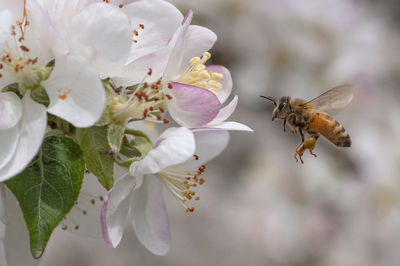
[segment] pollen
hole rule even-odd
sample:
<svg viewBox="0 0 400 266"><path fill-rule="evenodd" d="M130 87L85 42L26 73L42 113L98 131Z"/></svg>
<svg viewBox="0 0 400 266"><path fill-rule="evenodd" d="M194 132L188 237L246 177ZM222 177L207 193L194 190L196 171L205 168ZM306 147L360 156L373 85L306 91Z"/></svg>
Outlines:
<svg viewBox="0 0 400 266"><path fill-rule="evenodd" d="M211 58L211 54L209 52L205 52L202 57L194 57L189 60L190 65L182 75L178 78L178 82L207 89L215 94L217 94L220 89L221 91L222 85L220 81L224 76L220 73L208 71L205 65L206 62ZM167 88L170 88L169 84Z"/></svg>

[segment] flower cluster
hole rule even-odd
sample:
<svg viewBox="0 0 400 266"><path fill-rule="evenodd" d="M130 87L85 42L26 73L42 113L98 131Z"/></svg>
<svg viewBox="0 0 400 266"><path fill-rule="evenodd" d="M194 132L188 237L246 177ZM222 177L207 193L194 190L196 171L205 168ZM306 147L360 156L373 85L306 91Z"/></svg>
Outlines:
<svg viewBox="0 0 400 266"><path fill-rule="evenodd" d="M206 64L211 57L210 50L218 37L206 27L191 25L192 10L184 16L172 4L161 0L143 0L125 4L121 1L79 0L23 0L11 1L0 0L0 7L0 137L0 180L9 188L1 193L2 200L10 190L18 200L30 233L31 251L35 258L40 257L54 227L60 224L63 229L78 232L84 235L95 235L100 231L106 243L114 248L119 244L126 224L131 223L139 239L153 254L167 254L170 243L168 220L162 193L163 186L176 198L187 212L194 212L193 202L200 199L196 188L204 183L205 163L220 154L228 144L229 130L252 131L245 125L227 120L235 110L238 100L236 95L227 103L232 91L232 80L229 70L222 66ZM81 191L81 184L85 173L96 176L108 193L90 201L82 208L86 192ZM93 232L85 232L77 217L71 225L69 217L77 212L91 222L99 224ZM7 207L1 207L1 221L7 226ZM114 166L123 172L121 178L114 172ZM158 133L160 128L165 129L163 133Z"/></svg>

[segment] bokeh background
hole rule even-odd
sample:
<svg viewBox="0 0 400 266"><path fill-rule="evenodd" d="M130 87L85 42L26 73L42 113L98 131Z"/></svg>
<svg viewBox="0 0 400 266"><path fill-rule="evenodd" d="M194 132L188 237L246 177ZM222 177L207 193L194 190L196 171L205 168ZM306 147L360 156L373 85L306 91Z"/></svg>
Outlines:
<svg viewBox="0 0 400 266"><path fill-rule="evenodd" d="M90 266L196 265L325 266L396 266L400 265L400 79L400 36L400 1L328 0L324 1L302 0L205 0L199 1L171 0L183 13L192 8L195 14L193 23L208 27L218 34L218 40L212 51L212 62L227 66L231 70L234 81L234 93L239 95L239 104L232 120L245 123L254 129L254 133L232 132L230 145L221 156L207 165L206 184L200 188L201 198L194 213L187 214L169 193L165 193L171 226L172 248L168 255L160 257L151 254L139 243L131 229L125 235L119 247L115 250L108 247L100 240L81 238L58 229L53 235L43 259L43 266L65 265ZM335 86L344 83L355 84L356 94L351 106L335 117L341 122L351 135L353 143L350 149L339 149L324 139L320 140L315 151L319 158L304 154L305 165L294 162L293 153L301 138L288 132L283 133L281 122L271 122L272 105L258 95L288 96L310 99Z"/></svg>

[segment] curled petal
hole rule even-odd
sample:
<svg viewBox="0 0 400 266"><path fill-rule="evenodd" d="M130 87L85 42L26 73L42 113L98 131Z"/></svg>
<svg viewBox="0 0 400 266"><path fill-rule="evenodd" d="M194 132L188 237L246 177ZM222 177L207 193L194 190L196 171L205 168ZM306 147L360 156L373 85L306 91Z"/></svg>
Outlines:
<svg viewBox="0 0 400 266"><path fill-rule="evenodd" d="M152 149L140 163L139 168L137 171L143 173L141 174L157 173L166 168L173 165L179 164L187 160L192 157L195 151L195 142L193 134L189 129L183 127L179 128L169 128L160 136L154 149Z"/></svg>
<svg viewBox="0 0 400 266"><path fill-rule="evenodd" d="M159 179L151 175L149 175L144 178L143 186L139 190L135 190L132 201L131 215L132 217L132 224L136 232L136 234L139 240L148 250L157 255L164 255L168 252L170 245L170 235L168 218L162 191L162 185Z"/></svg>
<svg viewBox="0 0 400 266"><path fill-rule="evenodd" d="M222 89L217 91L217 96L221 103L222 104L225 102L230 95L232 91L232 88L233 84L231 75L229 70L226 68L222 66L218 65L210 65L205 68L209 71L210 71L222 74L223 78L219 81L222 85Z"/></svg>
<svg viewBox="0 0 400 266"><path fill-rule="evenodd" d="M101 223L103 235L103 238L107 245L115 248L120 243L125 228L130 207L131 198L131 194L133 190L135 182L133 177L127 174L122 178L114 185L113 189L109 191L104 201L101 211Z"/></svg>
<svg viewBox="0 0 400 266"><path fill-rule="evenodd" d="M48 108L48 112L64 119L70 122L77 127L89 127L99 120L105 107L105 91L101 82L97 74L91 66L76 57L70 56L61 56L56 58L55 66L48 80L42 82L50 98L50 104Z"/></svg>
<svg viewBox="0 0 400 266"><path fill-rule="evenodd" d="M172 82L173 88L169 91L172 93L173 99L167 102L169 112L171 116L179 125L189 127L199 127L207 124L215 118L221 108L221 104L216 95L209 90L193 86L175 82Z"/></svg>
<svg viewBox="0 0 400 266"><path fill-rule="evenodd" d="M22 104L20 99L15 93L11 92L7 92L3 93L0 93L0 130L9 129L15 126L19 121L22 115L23 111Z"/></svg>
<svg viewBox="0 0 400 266"><path fill-rule="evenodd" d="M22 101L24 111L22 116L18 125L19 131L19 140L13 158L4 167L0 169L0 181L4 181L20 173L29 163L38 151L41 145L45 132L47 120L46 109L44 106L35 102L31 99L29 94L26 94Z"/></svg>
<svg viewBox="0 0 400 266"><path fill-rule="evenodd" d="M1 169L6 166L13 157L19 140L19 129L18 125L14 127L13 128L4 130L0 130L0 147L1 145L0 154L0 169Z"/></svg>
<svg viewBox="0 0 400 266"><path fill-rule="evenodd" d="M226 106L220 110L218 114L208 125L216 125L221 123L230 117L233 113L236 108L238 101L238 97L239 96L235 95L234 99Z"/></svg>
<svg viewBox="0 0 400 266"><path fill-rule="evenodd" d="M10 3L7 1L8 2L4 5L5 4L0 4L0 7L2 7L2 10L0 14L0 49L2 52L6 41L10 38L10 28L13 21L12 20L12 16L11 12L7 9L5 8L9 8ZM14 2L16 1L11 1Z"/></svg>
<svg viewBox="0 0 400 266"><path fill-rule="evenodd" d="M246 131L253 132L253 129L252 129L246 125L237 122L229 121L227 122L223 122L218 124L212 125L208 125L205 127L193 129L195 131L214 130L220 130L239 131Z"/></svg>

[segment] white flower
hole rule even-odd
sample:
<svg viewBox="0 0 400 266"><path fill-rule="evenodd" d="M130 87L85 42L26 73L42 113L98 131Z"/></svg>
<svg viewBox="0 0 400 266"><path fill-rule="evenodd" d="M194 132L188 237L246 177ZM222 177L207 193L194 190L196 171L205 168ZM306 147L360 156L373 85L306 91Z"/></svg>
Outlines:
<svg viewBox="0 0 400 266"><path fill-rule="evenodd" d="M187 128L169 128L159 138L156 145L143 160L132 164L130 168L130 174L127 174L120 179L106 197L102 210L102 223L104 239L108 245L115 247L119 244L128 218L136 232L138 238L143 245L155 254L163 255L168 252L170 244L169 224L162 192L162 184L182 203L186 211L192 212L194 208L188 202L199 198L192 189L198 185L204 183L204 179L200 176L205 169L204 162L214 158L226 147L228 140L228 133L224 131L200 132L195 135Z"/></svg>

